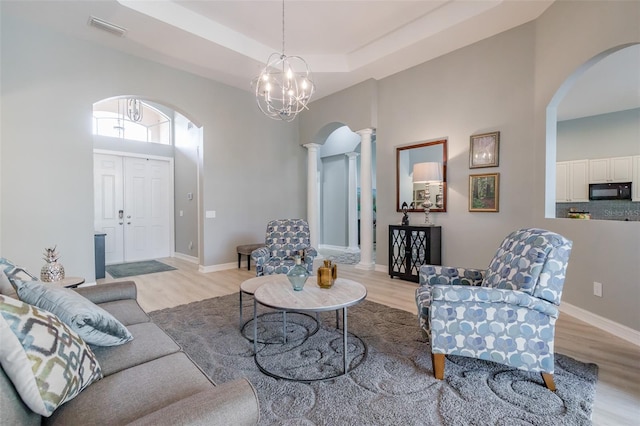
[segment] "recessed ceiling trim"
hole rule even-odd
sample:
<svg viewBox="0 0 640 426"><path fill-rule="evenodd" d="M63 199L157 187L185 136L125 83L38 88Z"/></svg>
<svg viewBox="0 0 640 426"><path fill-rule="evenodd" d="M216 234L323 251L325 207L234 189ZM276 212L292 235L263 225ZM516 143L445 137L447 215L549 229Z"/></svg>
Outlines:
<svg viewBox="0 0 640 426"><path fill-rule="evenodd" d="M132 0L117 0L121 5L153 18L241 54L260 62L276 49L271 48L225 26L178 4L170 1L159 2L153 1L149 2Z"/></svg>
<svg viewBox="0 0 640 426"><path fill-rule="evenodd" d="M350 69L356 69L374 62L384 57L435 35L445 30L481 14L500 5L504 0L496 0L476 2L454 0L444 3L439 7L390 33L349 54L348 62Z"/></svg>

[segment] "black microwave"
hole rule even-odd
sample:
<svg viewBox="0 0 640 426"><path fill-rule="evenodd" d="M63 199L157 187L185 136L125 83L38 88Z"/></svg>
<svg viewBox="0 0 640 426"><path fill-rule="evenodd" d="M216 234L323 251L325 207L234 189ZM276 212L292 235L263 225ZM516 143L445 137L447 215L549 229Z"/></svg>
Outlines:
<svg viewBox="0 0 640 426"><path fill-rule="evenodd" d="M631 182L626 182L624 183L601 183L589 184L589 200L631 200L632 196L631 187Z"/></svg>

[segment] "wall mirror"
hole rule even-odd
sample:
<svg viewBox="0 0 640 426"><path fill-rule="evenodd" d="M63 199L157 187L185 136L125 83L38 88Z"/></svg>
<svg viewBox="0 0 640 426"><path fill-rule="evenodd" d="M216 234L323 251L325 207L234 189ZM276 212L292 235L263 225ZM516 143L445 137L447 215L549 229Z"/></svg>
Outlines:
<svg viewBox="0 0 640 426"><path fill-rule="evenodd" d="M423 212L425 208L421 207L427 193L431 202L430 212L446 212L447 192L447 139L432 141L424 142L396 148L396 208L398 212L402 211L402 204L406 203L410 212ZM431 169L439 172L428 178L418 177L419 172L413 173L418 170L426 163L430 165ZM433 163L437 163L439 167L435 167Z"/></svg>

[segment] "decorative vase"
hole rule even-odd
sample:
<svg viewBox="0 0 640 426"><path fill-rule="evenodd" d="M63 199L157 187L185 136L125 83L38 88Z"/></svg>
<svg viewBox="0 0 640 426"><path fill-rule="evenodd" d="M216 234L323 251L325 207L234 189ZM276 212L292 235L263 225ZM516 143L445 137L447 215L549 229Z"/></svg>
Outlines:
<svg viewBox="0 0 640 426"><path fill-rule="evenodd" d="M324 260L324 266L320 266L317 271L317 283L319 287L327 289L332 287L337 277L337 267L334 263L333 265L331 260Z"/></svg>
<svg viewBox="0 0 640 426"><path fill-rule="evenodd" d="M47 263L42 267L40 277L43 282L52 282L59 281L65 278L65 273L63 265L58 262L59 254L55 251L56 247L52 248L46 248L45 250L43 261L44 259Z"/></svg>
<svg viewBox="0 0 640 426"><path fill-rule="evenodd" d="M301 264L301 256L295 256L295 265L287 274L287 278L291 283L295 291L301 291L303 288L309 276L307 269Z"/></svg>

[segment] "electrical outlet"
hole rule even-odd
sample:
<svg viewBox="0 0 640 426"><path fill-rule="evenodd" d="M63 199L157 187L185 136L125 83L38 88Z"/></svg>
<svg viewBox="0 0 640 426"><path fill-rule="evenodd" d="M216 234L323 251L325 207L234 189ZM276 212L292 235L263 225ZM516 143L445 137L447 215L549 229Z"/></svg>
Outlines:
<svg viewBox="0 0 640 426"><path fill-rule="evenodd" d="M602 297L603 293L603 287L602 283L598 282L594 282L593 285L593 294L598 297Z"/></svg>
<svg viewBox="0 0 640 426"><path fill-rule="evenodd" d="M193 250L193 243L191 240L189 243L188 249L189 247L189 250Z"/></svg>

